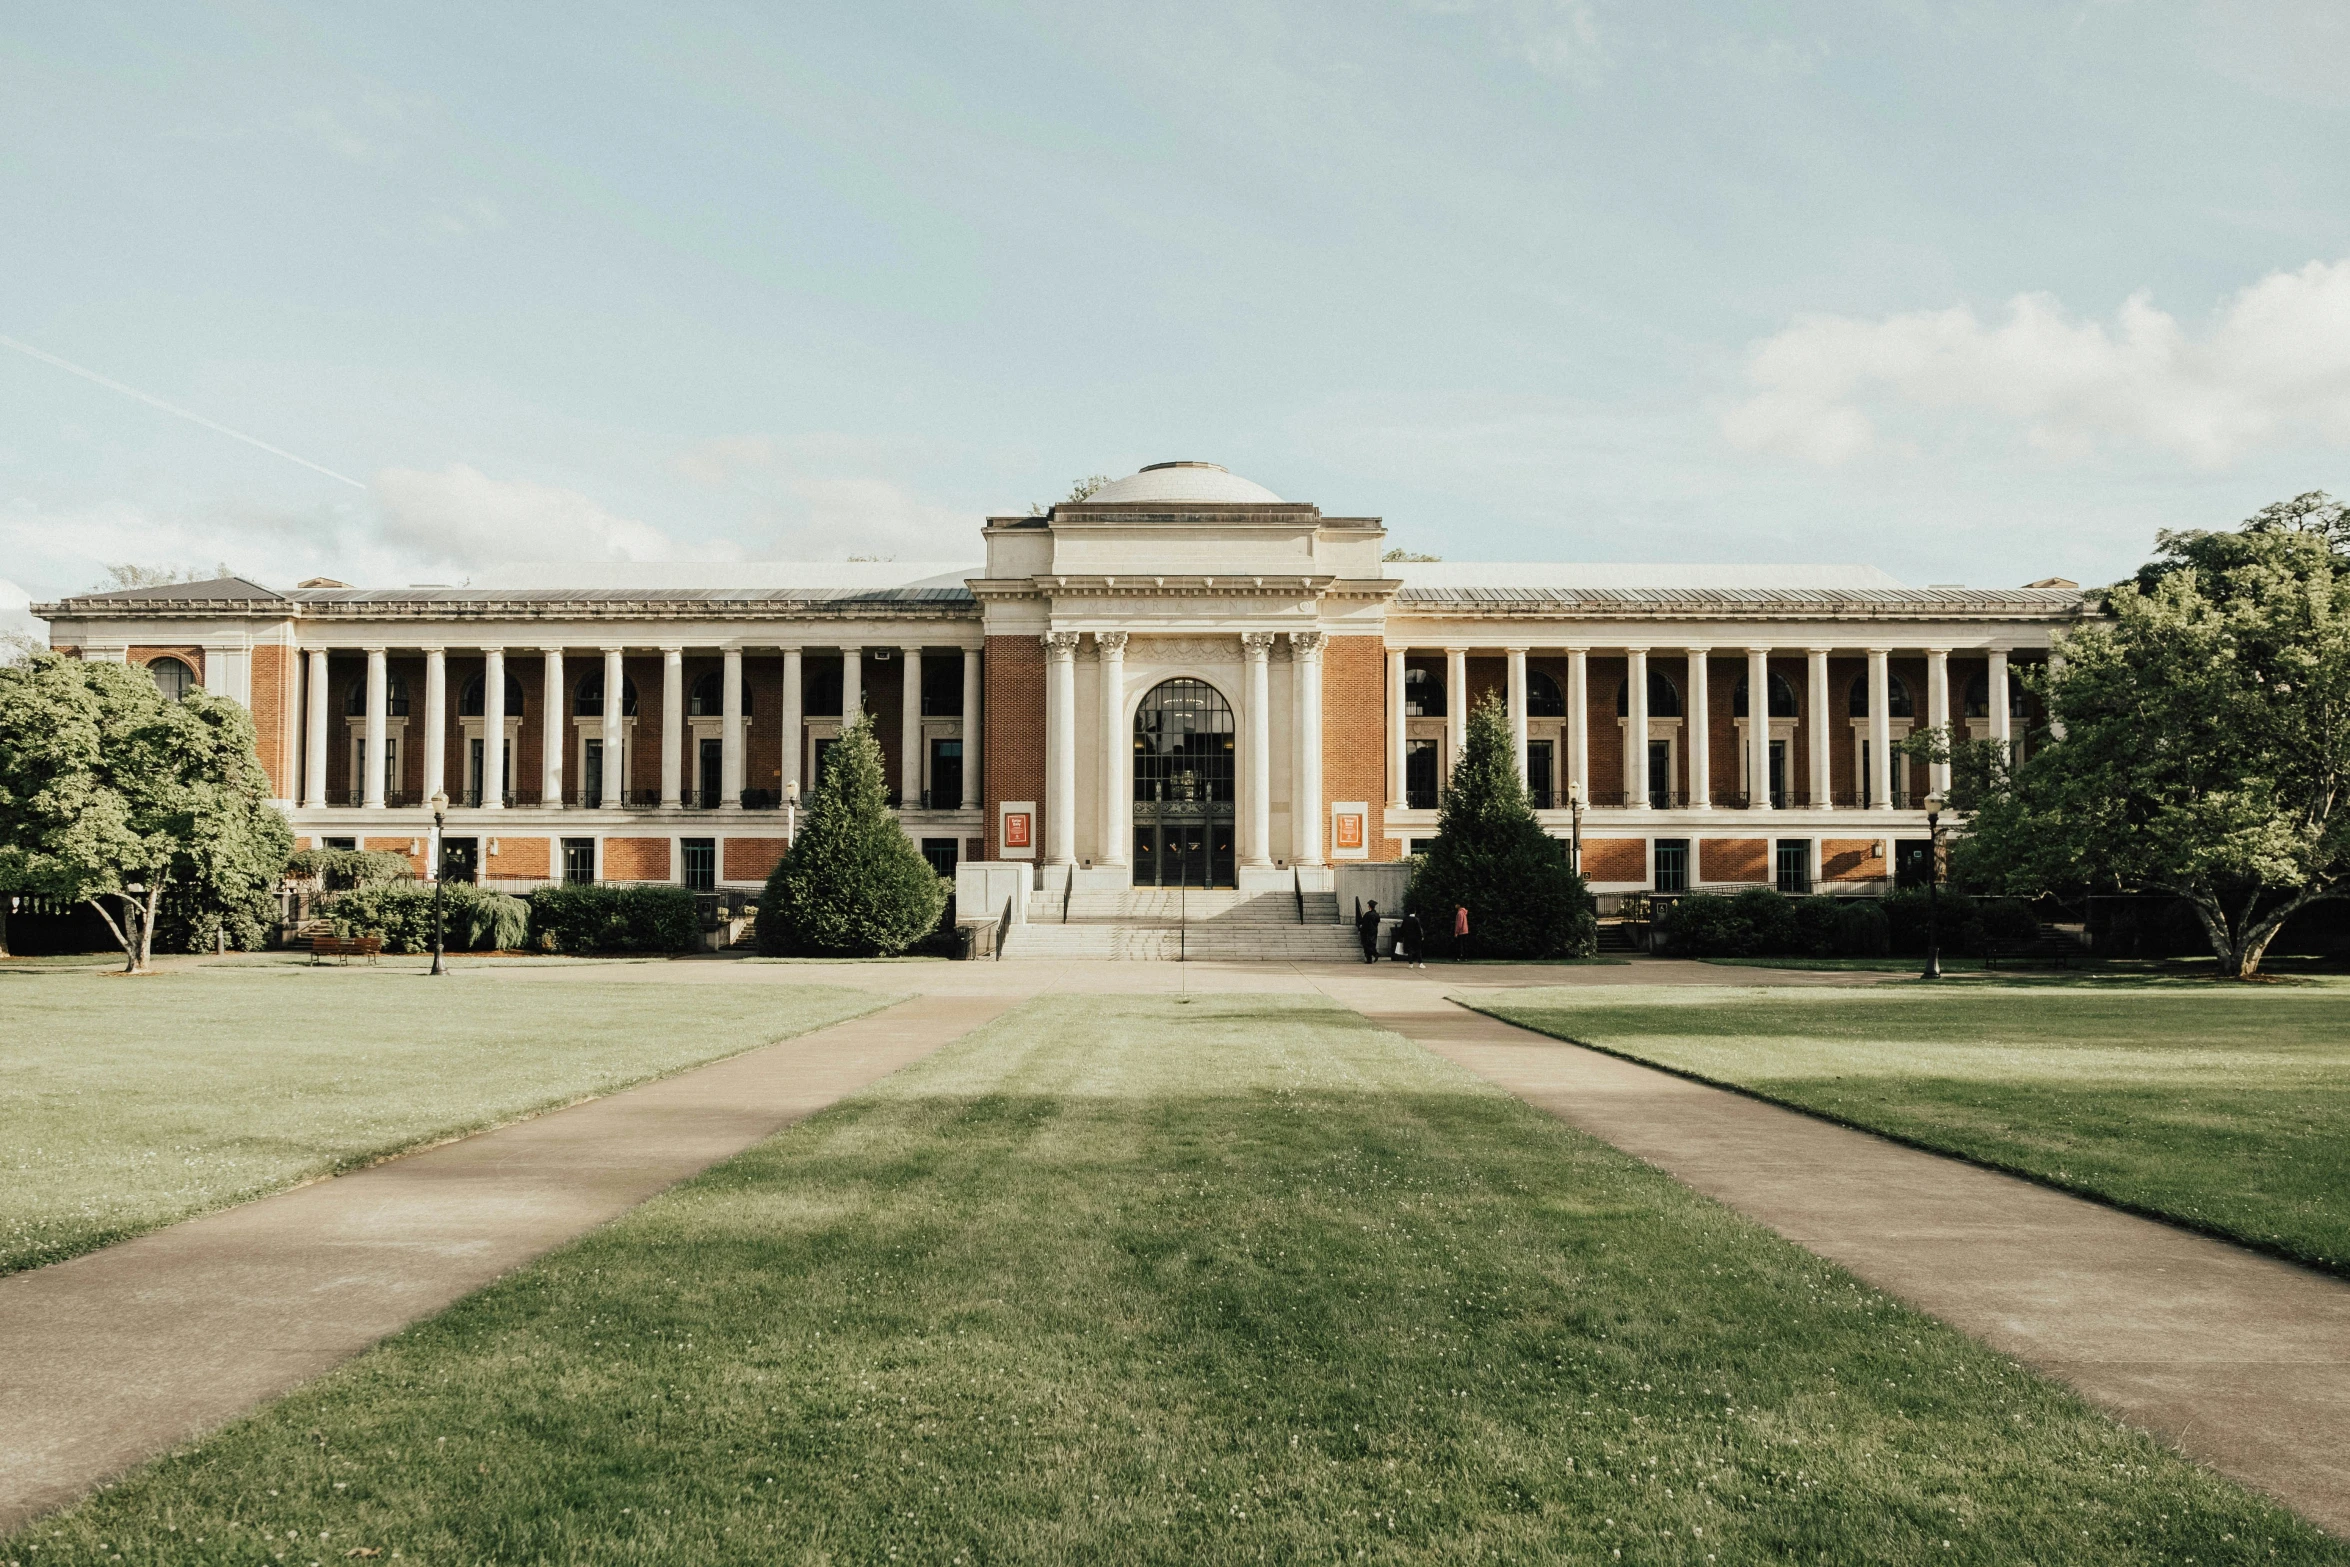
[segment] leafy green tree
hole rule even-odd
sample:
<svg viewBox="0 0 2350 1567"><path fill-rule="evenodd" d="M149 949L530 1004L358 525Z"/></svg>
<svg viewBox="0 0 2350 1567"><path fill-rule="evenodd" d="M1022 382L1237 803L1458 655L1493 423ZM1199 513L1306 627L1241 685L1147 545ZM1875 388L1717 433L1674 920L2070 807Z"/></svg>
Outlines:
<svg viewBox="0 0 2350 1567"><path fill-rule="evenodd" d="M944 883L905 834L887 805L882 756L869 715L851 725L830 752L793 846L766 882L757 924L761 948L767 952L838 956L895 956L924 938L937 926L948 896Z"/></svg>
<svg viewBox="0 0 2350 1567"><path fill-rule="evenodd" d="M1468 715L1465 744L1440 811L1438 836L1416 868L1406 892L1405 907L1420 917L1431 953L1454 953L1455 908L1467 908L1471 920L1468 950L1487 957L1534 958L1586 956L1596 950L1597 918L1585 883L1571 866L1566 845L1544 832L1536 818L1516 762L1508 718L1500 700L1490 697Z"/></svg>
<svg viewBox="0 0 2350 1567"><path fill-rule="evenodd" d="M2168 892L2193 910L2225 974L2252 978L2276 933L2303 907L2350 892L2350 820L2342 810L2350 769L2350 544L2340 507L2315 493L2266 509L2233 533L2164 533L2155 562L2103 595L2108 617L2065 638L2062 661L2031 677L2063 739L2039 746L2017 770L1991 747L1955 746L1953 804L1969 818L1951 858L1954 874L1970 883L2022 895L2085 890Z"/></svg>
<svg viewBox="0 0 2350 1567"><path fill-rule="evenodd" d="M128 972L146 969L167 892L249 946L258 936L257 916L291 852L291 833L271 806L250 717L241 705L197 691L178 701L165 699L145 672L123 664L73 661L44 652L22 665L0 668L0 889L89 904L103 916L125 953Z"/></svg>

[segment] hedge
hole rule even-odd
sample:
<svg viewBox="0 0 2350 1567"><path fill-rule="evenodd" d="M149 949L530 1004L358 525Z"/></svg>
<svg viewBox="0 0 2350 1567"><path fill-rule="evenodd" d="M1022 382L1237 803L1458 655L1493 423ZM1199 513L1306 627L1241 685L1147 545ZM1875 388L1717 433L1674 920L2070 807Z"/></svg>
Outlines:
<svg viewBox="0 0 2350 1567"><path fill-rule="evenodd" d="M668 884L621 885L590 884L542 888L529 896L534 946L566 952L688 952L700 945L701 925L696 895L688 889Z"/></svg>
<svg viewBox="0 0 2350 1567"><path fill-rule="evenodd" d="M1790 898L1769 888L1755 887L1729 897L1696 893L1680 899L1657 925L1673 953L1692 956L1922 956L1927 946L1930 920L1938 920L1940 949L1951 954L1980 955L1988 942L2027 940L2038 928L2029 906L2016 899L1975 899L1944 894L1933 911L1924 889L1903 890L1878 898L1840 900L1823 897Z"/></svg>
<svg viewBox="0 0 2350 1567"><path fill-rule="evenodd" d="M389 952L425 952L433 948L434 886L410 881L367 885L331 895L322 906L323 915L334 924L338 936L380 936ZM530 908L518 897L483 890L471 883L442 882L443 945L450 950L523 950L530 939Z"/></svg>

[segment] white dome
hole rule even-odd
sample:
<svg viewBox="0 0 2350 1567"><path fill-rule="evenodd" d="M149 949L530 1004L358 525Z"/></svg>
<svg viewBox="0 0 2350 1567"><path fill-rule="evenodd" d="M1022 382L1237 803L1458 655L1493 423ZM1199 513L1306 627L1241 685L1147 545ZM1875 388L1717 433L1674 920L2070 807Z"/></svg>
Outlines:
<svg viewBox="0 0 2350 1567"><path fill-rule="evenodd" d="M1140 503L1280 504L1280 498L1265 488L1227 471L1222 465L1195 461L1176 461L1148 465L1136 473L1103 486L1081 503L1086 505Z"/></svg>

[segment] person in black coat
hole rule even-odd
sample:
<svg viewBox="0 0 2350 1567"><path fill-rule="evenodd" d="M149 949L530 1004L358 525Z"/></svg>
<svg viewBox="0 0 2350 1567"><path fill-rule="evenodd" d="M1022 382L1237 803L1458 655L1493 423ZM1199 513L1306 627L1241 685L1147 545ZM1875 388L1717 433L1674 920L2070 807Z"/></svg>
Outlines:
<svg viewBox="0 0 2350 1567"><path fill-rule="evenodd" d="M1395 941L1396 961L1410 961L1415 968L1422 967L1424 932L1416 912L1408 910L1399 925Z"/></svg>
<svg viewBox="0 0 2350 1567"><path fill-rule="evenodd" d="M1373 900L1358 917L1357 930L1365 962L1375 964L1377 960L1377 941L1380 923L1377 904Z"/></svg>

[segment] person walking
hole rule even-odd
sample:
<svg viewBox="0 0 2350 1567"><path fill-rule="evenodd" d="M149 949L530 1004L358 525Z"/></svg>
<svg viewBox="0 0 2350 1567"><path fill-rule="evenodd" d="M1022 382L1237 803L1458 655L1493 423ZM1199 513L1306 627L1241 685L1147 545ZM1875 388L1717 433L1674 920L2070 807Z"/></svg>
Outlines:
<svg viewBox="0 0 2350 1567"><path fill-rule="evenodd" d="M1408 960L1415 969L1424 969L1424 931L1417 912L1407 909L1396 934L1395 947L1397 961L1405 961L1408 951Z"/></svg>
<svg viewBox="0 0 2350 1567"><path fill-rule="evenodd" d="M1455 962L1461 961L1469 933L1469 914L1465 906L1456 906L1454 929Z"/></svg>
<svg viewBox="0 0 2350 1567"><path fill-rule="evenodd" d="M1365 962L1371 964L1377 963L1377 941L1380 923L1377 904L1374 899L1357 919L1358 936Z"/></svg>

